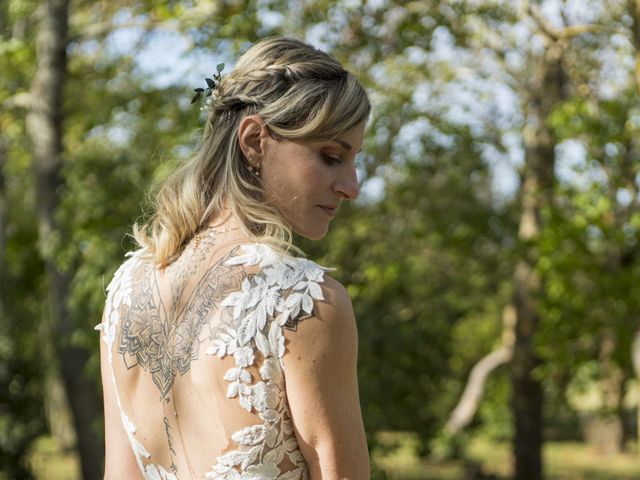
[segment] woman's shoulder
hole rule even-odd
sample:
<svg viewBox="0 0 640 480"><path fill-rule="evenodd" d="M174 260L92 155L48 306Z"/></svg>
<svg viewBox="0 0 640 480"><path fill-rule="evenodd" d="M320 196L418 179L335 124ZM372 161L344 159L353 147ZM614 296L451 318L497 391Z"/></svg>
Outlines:
<svg viewBox="0 0 640 480"><path fill-rule="evenodd" d="M130 275L135 266L145 259L148 255L146 250L142 248L125 253L124 258L114 273L108 286L107 287L107 292L112 290L124 279L129 275Z"/></svg>
<svg viewBox="0 0 640 480"><path fill-rule="evenodd" d="M289 373L294 371L302 374L297 378L305 378L309 375L332 377L336 373L336 369L350 362L354 362L357 357L358 343L358 336L356 320L350 296L347 289L337 279L325 274L321 286L321 298L314 302L312 314L295 324L295 329L285 329L284 334L287 344L289 362L285 360L285 367Z"/></svg>
<svg viewBox="0 0 640 480"><path fill-rule="evenodd" d="M356 329L355 318L352 302L350 296L346 287L332 276L325 274L323 282L321 286L322 294L322 299L316 302L314 309L313 315L318 322L310 322L310 327L314 332L310 332L312 338L315 334L315 329L320 329L324 334L330 336L343 334L345 329Z"/></svg>
<svg viewBox="0 0 640 480"><path fill-rule="evenodd" d="M266 314L274 316L276 323L282 326L290 326L300 318L313 315L315 304L325 299L323 289L327 269L310 260L289 255L263 243L243 243L237 247L224 263L228 266L237 266L246 270L247 274L239 290L229 295L223 302L223 306L234 307L235 316L248 307L259 313L261 318Z"/></svg>
<svg viewBox="0 0 640 480"><path fill-rule="evenodd" d="M278 250L268 244L255 242L241 243L224 263L228 265L241 265L249 267L257 267L257 271L271 282L280 282L284 288L295 287L294 280L303 281L310 283L322 283L325 278L325 272L333 271L333 268L324 267L309 259L292 255Z"/></svg>

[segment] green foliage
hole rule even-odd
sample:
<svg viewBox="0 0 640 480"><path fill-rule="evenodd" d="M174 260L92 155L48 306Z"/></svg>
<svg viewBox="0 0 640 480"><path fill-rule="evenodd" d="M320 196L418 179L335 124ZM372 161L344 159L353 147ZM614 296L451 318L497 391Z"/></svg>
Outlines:
<svg viewBox="0 0 640 480"><path fill-rule="evenodd" d="M0 175L0 201L7 207L0 221L1 235L6 243L4 251L0 252L0 363L0 470L9 478L32 478L26 459L32 441L45 431L43 395L45 363L44 347L39 336L46 328L42 321L44 288L42 283L43 265L38 256L33 254L37 246L36 226L33 220L34 196L31 180L30 161L24 133L24 122L9 109L0 108ZM29 19L38 2L14 0L0 4L0 104L17 92L24 91L25 80L34 72L34 50L27 33L19 38L9 36L11 25L20 25L28 31Z"/></svg>
<svg viewBox="0 0 640 480"><path fill-rule="evenodd" d="M219 63L216 68L216 73L214 73L213 78L204 78L207 84L207 88L195 88L194 90L196 93L192 99L191 104L195 103L201 96L205 99L213 94L216 86L216 81L218 82L222 79L220 74L224 68L224 63Z"/></svg>
<svg viewBox="0 0 640 480"><path fill-rule="evenodd" d="M159 88L136 67L135 52L117 55L102 47L108 32L94 34L89 27L126 10L153 31L169 25L191 41L194 49L230 59L251 41L273 34L291 34L318 40L362 79L375 104L364 147L363 181L375 178L384 184L383 194L344 207L326 240L317 243L302 242L303 249L322 264L339 267L335 275L351 293L359 327L360 392L370 445L375 446L377 432L390 430L417 431L424 454L456 403L473 363L500 344L502 308L511 296L511 276L515 258L518 198L495 199L489 162L499 162L485 151L505 152L504 136L511 133L521 140L529 98L526 86L533 72L527 45L518 44L508 32L520 19L512 5L502 2L392 2L383 3L318 0L295 7L284 1L163 2L103 3L78 1L74 4L64 107L64 185L57 217L64 229L54 238L37 239L33 177L22 111L15 107L0 110L0 138L9 145L6 165L7 245L1 259L9 286L0 323L0 388L0 444L5 470L18 469L31 441L44 430L43 389L47 346L40 340L46 327L45 274L40 255L46 250L73 279L68 304L76 329L68 341L93 353L86 373L98 379L97 337L92 327L100 321L107 281L133 243L127 235L131 224L149 209L143 193L158 184L193 149L200 120L184 99L186 84ZM537 243L538 269L544 283L537 348L544 362L537 372L554 403L548 419L575 426L565 389L599 378L584 373L599 362L604 337L616 340L612 358L628 378L631 374L629 351L640 308L640 209L638 200L640 107L637 86L632 83L606 99L597 93L608 32L573 38L565 53L571 82L566 101L550 115L550 124L559 142L572 140L583 145L587 156L572 169L572 177L555 184L553 205L542 214L545 227ZM33 41L33 16L38 1L13 0L0 4L0 103L27 91L36 63ZM444 94L448 86L460 89L468 76L509 86L519 104L507 121L490 110L485 117L453 120L449 114L458 97ZM507 367L490 379L474 425L494 439L509 439L511 430ZM460 70L452 59L435 56L435 39L444 32L470 63ZM607 18L624 32L628 25L612 13ZM214 77L201 94L208 95L219 77ZM488 45L497 39L503 42L501 52ZM266 11L283 12L264 21Z"/></svg>
<svg viewBox="0 0 640 480"><path fill-rule="evenodd" d="M41 299L45 293L41 282L43 267L38 258L28 254L26 247L34 248L36 240L33 229L18 232L8 238L6 271L5 278L11 287L6 292L6 299L14 299L6 302L5 310L0 318L0 470L12 478L31 478L26 458L32 442L45 431L43 398L44 394L44 371L45 358L43 351L45 347L39 338L43 332Z"/></svg>
<svg viewBox="0 0 640 480"><path fill-rule="evenodd" d="M513 421L510 406L511 391L510 388L510 380L508 368L501 368L496 374L489 378L486 387L485 401L481 405L478 414L478 419L481 423L481 431L487 438L497 442L507 442L513 437Z"/></svg>
<svg viewBox="0 0 640 480"><path fill-rule="evenodd" d="M353 301L359 326L360 391L367 430L372 435L381 430L409 430L419 433L423 450L428 449L428 441L441 427L461 390L463 375L493 340L501 322L492 299L508 271L499 254L506 219L495 213L488 199L488 172L466 130L460 130L454 148L443 149L426 136L423 141L424 155L393 167L383 201L359 204L344 210L322 245L308 245L306 250L319 257L322 264L339 267L336 277L347 285ZM487 329L486 337L478 336L476 323ZM473 179L475 188L469 188L469 179ZM477 347L469 348L477 340Z"/></svg>
<svg viewBox="0 0 640 480"><path fill-rule="evenodd" d="M545 213L550 225L540 243L542 253L539 268L544 273L548 283L544 306L546 327L539 339L541 353L550 360L545 370L557 376L562 368L575 370L576 363L588 364L598 355L603 335L613 334L616 340L614 359L623 369L630 369L630 342L637 327L637 313L639 309L638 262L640 231L635 221L638 216L638 199L632 196L637 190L640 154L634 146L638 131L637 118L640 106L635 88L613 100L599 100L592 98L571 98L552 115L552 123L560 139L580 139L586 147L586 161L575 168L575 174L584 179L582 185L559 184L555 190L557 207Z"/></svg>

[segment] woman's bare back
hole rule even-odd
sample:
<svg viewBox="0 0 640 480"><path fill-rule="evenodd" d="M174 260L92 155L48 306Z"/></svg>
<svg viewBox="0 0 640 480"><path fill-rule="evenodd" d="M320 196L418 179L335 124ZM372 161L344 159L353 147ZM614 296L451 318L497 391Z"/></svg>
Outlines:
<svg viewBox="0 0 640 480"><path fill-rule="evenodd" d="M122 265L109 286L104 318L101 327L111 379L102 380L113 382L115 402L137 463L145 479L238 478L244 473L248 478L291 479L308 477L307 467L294 435L286 394L282 359L285 353L283 328L294 328L298 319L312 314L314 302L322 298L323 269L310 261L284 255L263 244L224 244L211 229L191 240L177 260L163 270L156 269L139 250Z"/></svg>

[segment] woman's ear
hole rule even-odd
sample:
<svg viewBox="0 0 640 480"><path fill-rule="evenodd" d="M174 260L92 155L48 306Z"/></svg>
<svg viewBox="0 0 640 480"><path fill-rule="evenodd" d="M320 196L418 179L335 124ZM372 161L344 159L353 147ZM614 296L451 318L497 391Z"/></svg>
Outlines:
<svg viewBox="0 0 640 480"><path fill-rule="evenodd" d="M261 118L256 115L248 115L241 120L238 129L238 137L239 145L245 157L254 161L259 162L263 154L263 150L261 144L261 140L263 133L264 124Z"/></svg>

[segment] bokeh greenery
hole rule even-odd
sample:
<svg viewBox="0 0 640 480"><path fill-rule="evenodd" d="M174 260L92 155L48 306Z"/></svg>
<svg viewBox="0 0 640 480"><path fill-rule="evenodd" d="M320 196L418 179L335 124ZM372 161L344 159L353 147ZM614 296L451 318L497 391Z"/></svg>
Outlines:
<svg viewBox="0 0 640 480"><path fill-rule="evenodd" d="M540 364L535 373L545 391L545 432L548 439L594 440L585 433L597 418L616 418L624 431L619 446L637 435L635 415L640 393L632 362L632 342L640 327L640 198L640 107L636 68L638 55L633 1L524 2L312 0L307 2L222 0L182 1L71 1L63 109L63 186L56 216L61 228L49 238L39 238L31 145L24 121L37 58L34 40L41 3L35 0L0 1L0 153L3 250L0 255L0 471L8 478L29 478L28 456L36 439L44 435L63 436L54 384L59 383L58 362L51 344L45 255L72 278L67 303L75 331L67 341L92 353L84 371L99 390L98 341L92 327L100 321L108 280L131 247L130 225L147 211L150 193L196 146L203 114L189 104L192 89L222 61L229 65L252 42L275 33L305 38L333 54L360 78L374 101L360 165L362 198L343 209L327 237L319 242L298 241L311 258L339 270L334 274L350 291L359 325L359 379L364 418L372 449L383 449L378 432L410 431L418 454L474 456L466 442L477 432L494 441L507 442L513 437L508 364L492 372L473 422L452 448L442 430L460 396L473 365L503 342L502 311L513 295L513 270L524 249L518 240L525 139L531 125L530 81L537 56L553 32L570 32L562 42L566 92L548 120L556 139L553 202L542 211L543 230L535 241L536 267L544 282L538 305L541 320L534 337ZM184 53L173 61L185 76L162 80L161 59L144 52L167 36L184 41Z"/></svg>

